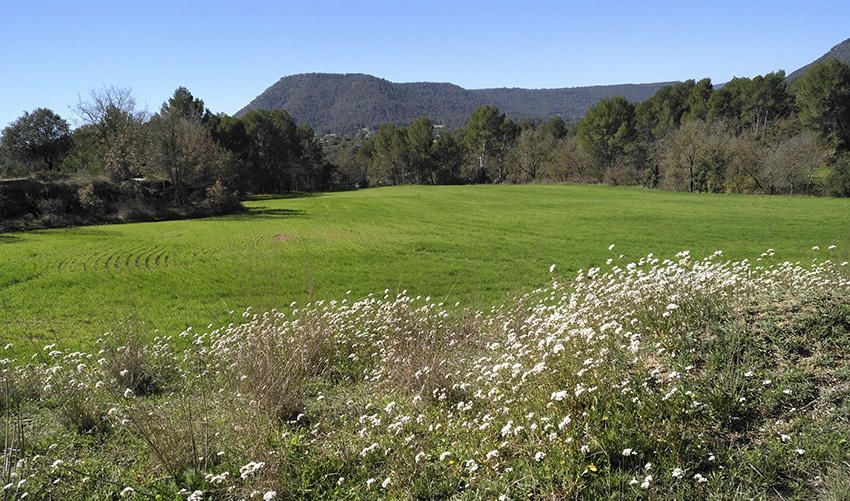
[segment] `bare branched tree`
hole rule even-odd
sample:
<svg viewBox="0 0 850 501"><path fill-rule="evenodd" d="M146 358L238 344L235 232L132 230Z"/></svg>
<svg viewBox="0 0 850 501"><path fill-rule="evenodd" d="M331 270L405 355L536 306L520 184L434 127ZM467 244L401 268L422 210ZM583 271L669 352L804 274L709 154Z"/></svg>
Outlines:
<svg viewBox="0 0 850 501"><path fill-rule="evenodd" d="M80 98L75 110L83 122L94 127L97 132L100 144L99 155L105 170L110 176L118 180L126 180L142 171L144 164L144 124L149 114L143 110L139 110L129 88L105 87L98 90L91 90L87 102Z"/></svg>

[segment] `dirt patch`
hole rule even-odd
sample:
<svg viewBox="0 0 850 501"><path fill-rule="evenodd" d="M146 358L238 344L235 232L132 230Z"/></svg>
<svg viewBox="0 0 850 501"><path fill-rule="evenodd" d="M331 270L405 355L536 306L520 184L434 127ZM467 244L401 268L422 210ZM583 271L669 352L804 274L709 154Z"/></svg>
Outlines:
<svg viewBox="0 0 850 501"><path fill-rule="evenodd" d="M273 241L276 242L284 242L293 240L293 237L283 234L278 234L273 237Z"/></svg>

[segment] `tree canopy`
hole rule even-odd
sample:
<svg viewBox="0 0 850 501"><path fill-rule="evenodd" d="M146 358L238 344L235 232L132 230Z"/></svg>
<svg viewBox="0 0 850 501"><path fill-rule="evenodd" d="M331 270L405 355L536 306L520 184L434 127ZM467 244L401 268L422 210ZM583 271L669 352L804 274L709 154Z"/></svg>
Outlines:
<svg viewBox="0 0 850 501"><path fill-rule="evenodd" d="M42 166L49 171L54 169L71 150L73 146L69 124L57 114L48 108L38 108L31 112L26 112L3 130L1 140L3 147L11 157L21 161L34 163Z"/></svg>

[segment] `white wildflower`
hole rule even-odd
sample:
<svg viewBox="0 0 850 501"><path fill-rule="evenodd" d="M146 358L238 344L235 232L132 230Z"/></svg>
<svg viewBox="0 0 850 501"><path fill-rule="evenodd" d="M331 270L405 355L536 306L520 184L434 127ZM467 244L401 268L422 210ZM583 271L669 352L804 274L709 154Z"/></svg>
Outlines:
<svg viewBox="0 0 850 501"><path fill-rule="evenodd" d="M257 462L251 461L245 465L240 468L240 477L244 480L265 466L265 462Z"/></svg>

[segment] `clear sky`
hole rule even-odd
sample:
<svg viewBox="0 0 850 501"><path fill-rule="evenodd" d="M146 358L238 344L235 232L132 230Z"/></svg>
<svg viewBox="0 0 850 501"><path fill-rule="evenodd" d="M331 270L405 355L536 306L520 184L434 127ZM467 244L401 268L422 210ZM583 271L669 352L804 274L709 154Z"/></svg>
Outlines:
<svg viewBox="0 0 850 501"><path fill-rule="evenodd" d="M814 59L850 36L850 1L786 0L760 1L499 1L425 0L345 1L262 1L0 0L0 128L25 111L47 106L73 122L77 97L105 84L131 88L138 102L153 111L180 85L186 86L214 112L233 113L282 76L305 72L363 72L396 81L449 81L468 88L497 87L558 87L681 80L709 76L715 82L782 69L790 72Z"/></svg>

